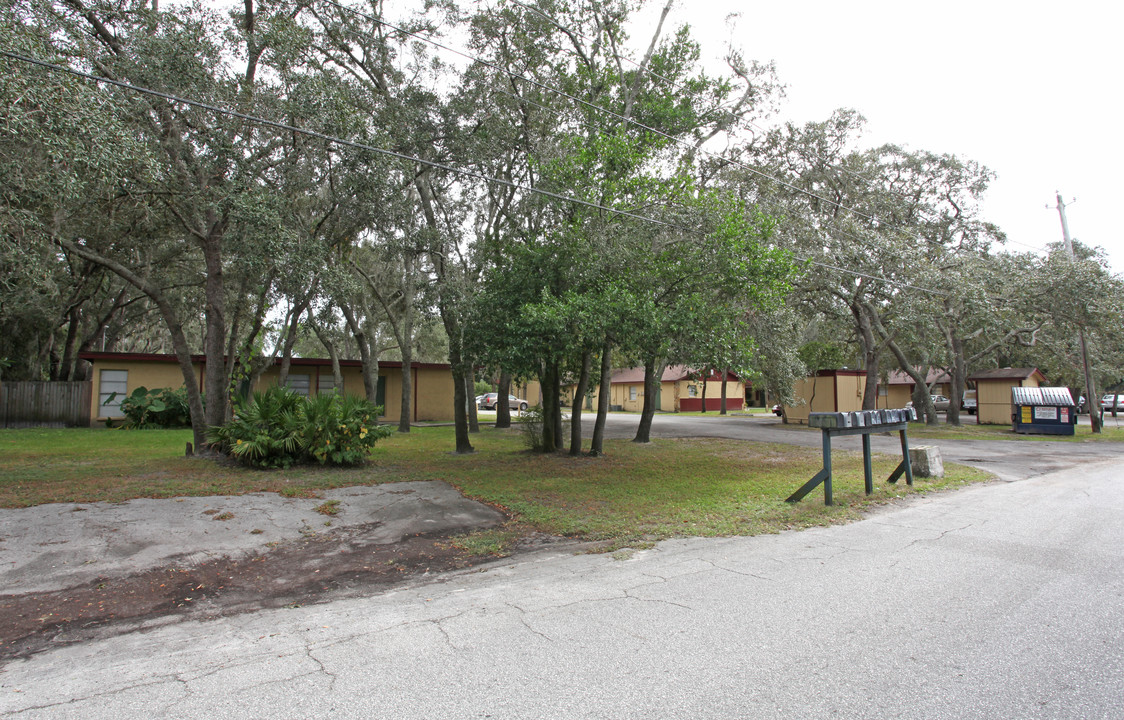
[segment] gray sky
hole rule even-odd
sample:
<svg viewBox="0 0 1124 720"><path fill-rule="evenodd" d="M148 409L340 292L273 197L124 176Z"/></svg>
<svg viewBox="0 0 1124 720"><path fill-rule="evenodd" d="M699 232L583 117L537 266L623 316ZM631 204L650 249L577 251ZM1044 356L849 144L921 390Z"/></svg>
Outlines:
<svg viewBox="0 0 1124 720"><path fill-rule="evenodd" d="M668 21L675 25L689 22L702 42L704 57L719 58L724 43L732 38L750 59L776 60L779 78L788 85L788 98L777 120L824 120L836 107L854 107L869 120L864 146L892 142L914 149L953 154L980 162L999 174L983 202L984 215L1008 233L1010 250L1028 251L1062 239L1054 192L1062 191L1073 237L1108 250L1114 271L1124 271L1124 235L1114 214L1121 192L1118 170L1124 166L1124 144L1117 134L1120 121L1124 4L1079 0L1064 3L946 0L940 3L872 0L753 3L746 0L680 0ZM741 13L732 35L724 21L729 13ZM637 26L634 38L647 37L652 25Z"/></svg>

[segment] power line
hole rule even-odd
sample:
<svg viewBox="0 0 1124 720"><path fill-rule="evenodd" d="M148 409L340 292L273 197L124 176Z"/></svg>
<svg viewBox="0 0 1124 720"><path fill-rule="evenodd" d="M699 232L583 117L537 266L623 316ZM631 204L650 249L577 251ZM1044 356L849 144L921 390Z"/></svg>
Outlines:
<svg viewBox="0 0 1124 720"><path fill-rule="evenodd" d="M64 72L96 82L109 84L140 93L155 96L176 103L180 103L262 125L319 139L357 149L364 150L401 160L412 162L468 177L561 200L682 231L693 232L693 230L659 220L604 206L599 204L498 178L383 148L340 138L304 128L259 117L118 80L97 76L90 73L1 50L0 55L52 70Z"/></svg>
<svg viewBox="0 0 1124 720"><path fill-rule="evenodd" d="M547 84L511 71L480 57L451 47L432 39L333 0L322 0L324 3L410 37L420 40L470 61L478 63L514 79L518 79L609 116L667 139L680 145L739 167L762 178L770 180L793 191L821 201L869 221L901 230L905 228L881 221L874 217L799 187L747 165L735 159L725 157L700 147L696 148L689 143L669 135L636 120L572 95ZM492 88L497 92L549 111L547 107L534 101L497 88ZM545 18L557 27L564 30L558 22L541 12L515 0L508 0ZM866 242L846 231L835 229L836 233L860 242ZM897 283L902 286L942 295L947 293ZM805 258L799 258L826 268L839 269ZM601 129L581 122L591 129ZM876 276L857 274L864 277L876 278ZM675 86L674 81L664 78L668 82ZM887 279L881 278L884 282L894 283ZM589 39L579 32L579 36Z"/></svg>
<svg viewBox="0 0 1124 720"><path fill-rule="evenodd" d="M697 229L685 227L576 198L490 176L480 173L370 145L340 138L323 133L225 108L122 81L51 63L0 49L2 56L49 70L68 74L98 83L103 83L135 92L194 107L272 128L316 138L327 142L374 153L443 170L455 174L567 202L572 202L586 207L680 231L689 234L699 234ZM808 264L886 283L892 286L913 289L942 296L947 293L835 266L792 253L793 257Z"/></svg>
<svg viewBox="0 0 1124 720"><path fill-rule="evenodd" d="M733 159L717 155L701 147L695 147L685 141L670 135L636 120L572 95L549 85L506 69L489 61L443 44L423 35L405 29L359 10L345 6L335 0L320 0L325 3L405 35L431 44L435 47L451 52L462 58L475 62L515 79L519 79L594 110L657 135L694 151L698 151L737 166L746 171L765 179L773 181L780 185L796 192L818 200L875 223L880 223L880 219L807 190Z"/></svg>

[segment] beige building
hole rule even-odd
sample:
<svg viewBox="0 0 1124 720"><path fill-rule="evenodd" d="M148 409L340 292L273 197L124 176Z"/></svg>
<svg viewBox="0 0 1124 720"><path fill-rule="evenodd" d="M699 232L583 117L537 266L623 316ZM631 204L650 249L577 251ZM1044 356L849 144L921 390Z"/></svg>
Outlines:
<svg viewBox="0 0 1124 720"><path fill-rule="evenodd" d="M852 412L861 410L866 384L866 371L842 369L840 370L823 370L813 377L807 377L797 381L794 386L795 404L784 406L784 416L786 421L806 425L810 412Z"/></svg>
<svg viewBox="0 0 1124 720"><path fill-rule="evenodd" d="M882 409L892 408L893 409L902 408L912 401L912 395L915 384L914 379L902 370L894 370L888 373L886 385L879 385L877 408ZM926 374L926 386L931 388L931 394L940 394L953 400L951 394L952 380L946 371L930 368Z"/></svg>
<svg viewBox="0 0 1124 720"><path fill-rule="evenodd" d="M125 353L84 353L80 356L93 364L91 424L102 423L111 418L120 416L119 401L139 387L151 389L181 387L184 381L183 374L174 355ZM451 422L453 418L453 379L448 365L412 363L411 370L413 388L411 422ZM294 358L291 363L287 386L300 395L326 394L336 390L330 360L321 358ZM379 366L378 386L376 404L383 406L385 422L398 423L401 410L402 382L400 362L382 362ZM338 388L339 392L354 395L364 395L360 361L340 360L343 384ZM279 362L263 373L259 386L263 388L278 384ZM203 389L205 360L204 356L193 356L193 369L199 388Z"/></svg>
<svg viewBox="0 0 1124 720"><path fill-rule="evenodd" d="M1011 387L1039 387L1047 384L1047 378L1036 368L1003 368L984 371L971 375L967 379L977 385L977 412L976 416L978 424L1012 424L1014 408L1012 401Z"/></svg>
<svg viewBox="0 0 1124 720"><path fill-rule="evenodd" d="M733 411L743 409L745 385L734 373L727 373L724 379L720 372L713 372L704 379L698 372L679 364L665 368L657 389L656 409L663 412L696 412L702 410L704 387L707 411L719 411L720 407L723 381L726 385L727 411ZM635 367L614 371L611 378L609 403L612 409L630 412L639 412L644 408L644 367ZM599 402L600 386L593 386L591 395L586 398L583 408L593 411ZM572 406L575 400L576 385L571 384L564 388L565 403Z"/></svg>

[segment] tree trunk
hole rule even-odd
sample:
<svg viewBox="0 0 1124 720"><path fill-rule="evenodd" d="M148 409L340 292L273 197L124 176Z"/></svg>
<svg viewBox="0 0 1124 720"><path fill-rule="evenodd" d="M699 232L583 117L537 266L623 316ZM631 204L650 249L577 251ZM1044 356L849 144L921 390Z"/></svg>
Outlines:
<svg viewBox="0 0 1124 720"><path fill-rule="evenodd" d="M589 456L599 456L603 454L603 441L608 409L611 402L611 344L607 341L602 348L601 353L597 414L589 452Z"/></svg>
<svg viewBox="0 0 1124 720"><path fill-rule="evenodd" d="M561 433L560 429L555 426L556 419L555 406L557 402L557 395L552 399L551 389L555 384L555 377L558 371L556 362L548 360L540 377L540 383L543 395L542 406L542 444L544 453L552 453L562 448L559 441Z"/></svg>
<svg viewBox="0 0 1124 720"><path fill-rule="evenodd" d="M449 339L449 354L454 380L454 411L456 446L456 454L474 453L469 437L468 417L464 384L458 380L472 364L466 364L462 354L463 346L461 319L458 315L452 279L449 275L448 257L443 239L430 249L430 257L437 282L438 310ZM418 198L428 227L438 239L443 237L434 206L433 192L427 174L424 172L415 177L414 186L418 192Z"/></svg>
<svg viewBox="0 0 1124 720"><path fill-rule="evenodd" d="M205 326L204 352L206 359L204 390L206 399L204 409L207 426L222 426L228 416L229 390L226 380L224 354L226 339L225 308L225 291L221 252L223 232L220 222L213 220L208 223L210 229L202 246L206 270L205 283Z"/></svg>
<svg viewBox="0 0 1124 720"><path fill-rule="evenodd" d="M645 362L644 399L640 421L633 442L640 443L650 443L650 433L656 407L656 395L664 367L664 362L650 357Z"/></svg>
<svg viewBox="0 0 1124 720"><path fill-rule="evenodd" d="M312 315L310 312L310 323L313 330L319 340L326 350L329 356L333 377L333 385L337 394L342 394L343 380L338 350L335 344L324 330L312 319Z"/></svg>
<svg viewBox="0 0 1124 720"><path fill-rule="evenodd" d="M285 334L282 344L281 363L279 371L278 386L288 386L288 375L291 367L292 355L298 335L300 319L304 314L311 301L311 296L290 311ZM312 389L310 386L310 394Z"/></svg>
<svg viewBox="0 0 1124 720"><path fill-rule="evenodd" d="M729 371L728 369L723 369L722 372L721 388L720 407L720 415L727 415L727 378Z"/></svg>
<svg viewBox="0 0 1124 720"><path fill-rule="evenodd" d="M951 387L951 396L949 400L949 409L946 415L946 423L955 426L961 426L960 410L965 391L967 370L962 341L959 337L952 337L953 361L950 371Z"/></svg>
<svg viewBox="0 0 1124 720"><path fill-rule="evenodd" d="M497 403L496 409L497 415L496 428L506 429L511 427L511 418L510 405L505 402ZM499 398L507 398L511 393L511 375L505 370L500 369L497 394Z"/></svg>
<svg viewBox="0 0 1124 720"><path fill-rule="evenodd" d="M701 404L702 412L705 414L707 410L706 408L707 390L707 382L709 374L709 370L704 370L701 374L701 385L702 389L701 394Z"/></svg>
<svg viewBox="0 0 1124 720"><path fill-rule="evenodd" d="M340 309L356 342L361 364L361 374L367 399L372 403L377 403L377 380L378 374L377 357L373 359L374 363L372 368L372 356L365 329L358 321L351 309L344 303L340 303Z"/></svg>
<svg viewBox="0 0 1124 720"><path fill-rule="evenodd" d="M397 431L401 433L409 433L413 411L413 400L412 349L403 346L402 351L401 384L402 394L400 409L400 416Z"/></svg>
<svg viewBox="0 0 1124 720"><path fill-rule="evenodd" d="M478 433L480 429L479 424L478 410L476 406L474 390L475 384L475 372L470 366L466 371L463 378L463 383L465 388L466 408L469 424L469 433Z"/></svg>
<svg viewBox="0 0 1124 720"><path fill-rule="evenodd" d="M565 449L561 407L560 399L561 389L561 374L560 370L556 364L549 393L552 399L551 405L552 407L555 446L558 451Z"/></svg>
<svg viewBox="0 0 1124 720"><path fill-rule="evenodd" d="M866 385L864 391L862 409L867 410L876 409L877 399L877 389L879 369L879 344L875 336L871 318L862 303L856 301L851 304L852 315L855 321L863 352L863 361L866 373Z"/></svg>
<svg viewBox="0 0 1124 720"><path fill-rule="evenodd" d="M195 451L196 456L212 455L206 437L207 423L203 400L195 374L188 342L181 323L172 304L160 290L123 265L113 260L101 257L92 251L68 241L56 238L56 242L65 249L85 259L107 268L148 296L156 306L166 324L183 378L189 405Z"/></svg>
<svg viewBox="0 0 1124 720"><path fill-rule="evenodd" d="M581 370L572 405L571 422L570 456L580 455L582 446L581 424L582 407L589 384L592 360L592 352L588 349L583 349Z"/></svg>
<svg viewBox="0 0 1124 720"><path fill-rule="evenodd" d="M460 343L450 339L450 360L454 391L455 453L460 454L469 454L474 452L474 448L470 442L467 412L467 396L464 383L465 369L461 356Z"/></svg>

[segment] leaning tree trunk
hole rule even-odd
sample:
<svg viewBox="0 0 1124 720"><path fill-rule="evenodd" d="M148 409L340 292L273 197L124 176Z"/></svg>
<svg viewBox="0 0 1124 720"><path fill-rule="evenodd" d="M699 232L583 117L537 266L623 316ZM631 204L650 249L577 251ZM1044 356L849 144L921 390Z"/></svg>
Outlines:
<svg viewBox="0 0 1124 720"><path fill-rule="evenodd" d="M463 379L466 401L466 411L468 419L470 433L477 433L480 431L478 414L476 404L474 400L475 373L470 366L466 371Z"/></svg>
<svg viewBox="0 0 1124 720"><path fill-rule="evenodd" d="M722 371L721 389L720 400L720 415L727 415L727 379L729 370L725 368Z"/></svg>
<svg viewBox="0 0 1124 720"><path fill-rule="evenodd" d="M640 421L633 442L640 443L650 443L650 436L656 405L656 396L664 366L664 362L651 358L645 361L644 398Z"/></svg>
<svg viewBox="0 0 1124 720"><path fill-rule="evenodd" d="M161 290L117 261L103 257L84 247L60 238L55 238L56 243L65 249L85 259L107 268L148 296L156 306L169 331L175 355L183 376L190 414L194 448L202 455L210 454L206 433L208 425L206 421L203 399L194 370L190 348L181 323L172 304Z"/></svg>
<svg viewBox="0 0 1124 720"><path fill-rule="evenodd" d="M875 337L872 320L870 316L862 304L856 301L852 303L851 310L861 342L864 364L866 372L866 383L864 391L862 409L867 410L875 410L877 403L877 389L879 369L879 344Z"/></svg>
<svg viewBox="0 0 1124 720"><path fill-rule="evenodd" d="M511 417L510 404L507 402L497 402L496 408L497 416L495 427L501 429L506 429L511 427ZM500 369L497 392L498 398L506 399L510 395L511 385L511 375L505 370Z"/></svg>
<svg viewBox="0 0 1124 720"><path fill-rule="evenodd" d="M608 341L602 346L598 393L598 403L596 419L589 452L589 456L599 456L603 454L603 446L604 434L608 411L611 400L611 345Z"/></svg>
<svg viewBox="0 0 1124 720"><path fill-rule="evenodd" d="M575 456L581 454L582 442L581 432L582 428L581 418L584 400L589 384L592 359L592 352L588 349L583 349L581 369L578 383L572 404L571 423L570 455Z"/></svg>
<svg viewBox="0 0 1124 720"><path fill-rule="evenodd" d="M355 340L360 358L362 378L366 396L369 402L377 403L377 391L378 361L377 356L373 358L365 329L358 321L351 309L344 303L338 303L341 311Z"/></svg>

